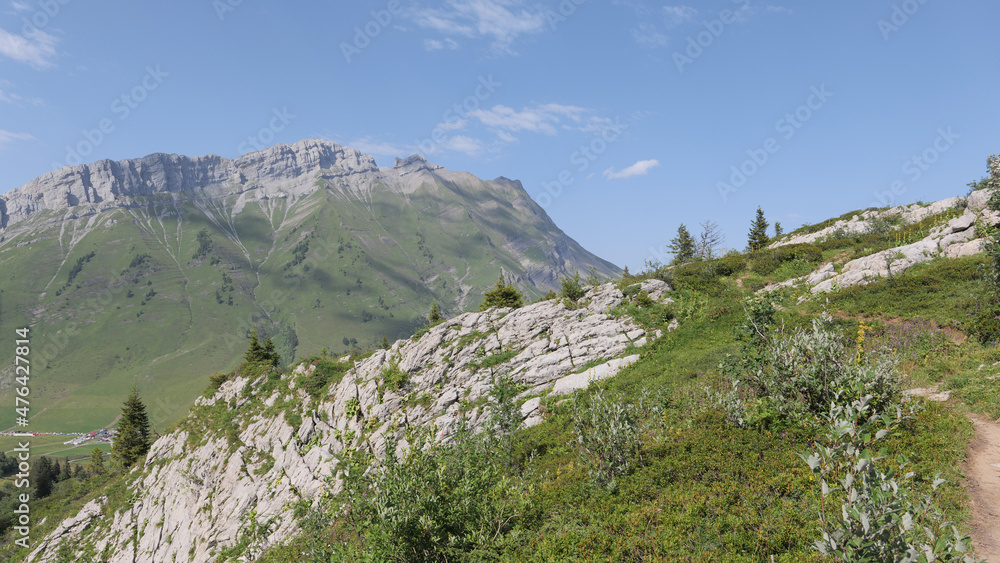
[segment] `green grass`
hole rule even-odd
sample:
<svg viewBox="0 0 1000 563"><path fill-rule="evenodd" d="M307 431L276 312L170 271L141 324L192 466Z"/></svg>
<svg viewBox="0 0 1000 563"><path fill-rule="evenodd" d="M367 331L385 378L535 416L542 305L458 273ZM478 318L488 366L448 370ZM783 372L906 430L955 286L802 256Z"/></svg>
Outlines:
<svg viewBox="0 0 1000 563"><path fill-rule="evenodd" d="M31 245L16 247L30 235L10 231L0 246L0 334L31 325L31 430L86 432L105 426L117 416L128 389L137 384L147 403L153 424L162 429L182 418L207 384L207 374L232 370L240 361L252 325L272 336L284 364L326 348L338 354L377 347L383 337L404 338L420 325L433 300L439 302L447 315L475 308L500 271L523 272L524 266L497 242L515 232L519 240L545 234L512 214L506 191L480 195L489 209L473 209L463 198L477 190L456 185L422 187L403 200L386 187L363 198L330 186L293 203L281 197L248 206L233 219L229 212L236 195L206 213L181 195L174 215L156 219L165 207L173 212L175 203L170 196L149 196L145 204L102 214L108 221L80 237L89 216L43 226L31 234ZM0 411L0 429L14 426L13 408ZM13 363L13 346L0 346L0 365ZM204 229L211 238L211 248L202 256L198 234ZM541 296L549 288L525 288L529 299ZM10 389L0 392L0 403L14 403ZM78 262L80 266L70 285L66 283Z"/></svg>

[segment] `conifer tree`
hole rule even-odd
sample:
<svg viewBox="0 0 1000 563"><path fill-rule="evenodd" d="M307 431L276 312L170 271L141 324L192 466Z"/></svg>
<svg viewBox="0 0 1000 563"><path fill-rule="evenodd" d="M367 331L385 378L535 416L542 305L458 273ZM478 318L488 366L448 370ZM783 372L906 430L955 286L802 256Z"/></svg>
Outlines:
<svg viewBox="0 0 1000 563"><path fill-rule="evenodd" d="M99 448L95 447L91 453L87 469L87 473L90 475L102 475L105 471L105 467L103 459L103 451Z"/></svg>
<svg viewBox="0 0 1000 563"><path fill-rule="evenodd" d="M123 468L129 468L141 457L147 453L150 447L150 433L149 422L145 406L141 400L137 387L134 387L123 405L121 416L117 426L117 435L113 443L111 451L112 459Z"/></svg>
<svg viewBox="0 0 1000 563"><path fill-rule="evenodd" d="M53 466L51 460L45 456L41 456L36 466L32 468L34 482L35 498L44 498L51 494L53 486Z"/></svg>
<svg viewBox="0 0 1000 563"><path fill-rule="evenodd" d="M748 237L748 250L751 252L756 252L766 247L770 241L767 231L769 224L765 218L764 213L760 207L757 207L756 216L751 226Z"/></svg>
<svg viewBox="0 0 1000 563"><path fill-rule="evenodd" d="M695 256L696 244L694 239L684 224L681 224L678 229L676 237L671 240L667 248L671 250L674 254L673 264L682 264L692 261Z"/></svg>
<svg viewBox="0 0 1000 563"><path fill-rule="evenodd" d="M779 238L780 237L784 234L783 227L782 227L780 222L776 221L774 224L775 238Z"/></svg>
<svg viewBox="0 0 1000 563"><path fill-rule="evenodd" d="M433 301L429 312L428 319L431 324L436 324L442 322L444 319L441 311L439 306L436 301Z"/></svg>
<svg viewBox="0 0 1000 563"><path fill-rule="evenodd" d="M481 312L492 307L504 307L519 308L523 306L523 297L516 287L511 284L505 284L502 272L494 289L484 293L484 300L480 308Z"/></svg>
<svg viewBox="0 0 1000 563"><path fill-rule="evenodd" d="M388 340L386 336L383 336L381 347L382 349L387 350L391 347Z"/></svg>
<svg viewBox="0 0 1000 563"><path fill-rule="evenodd" d="M262 362L271 364L272 366L277 367L279 362L280 356L276 353L274 344L270 337L266 337L263 344L260 343L256 328L251 331L251 341L246 352L244 357L246 362Z"/></svg>

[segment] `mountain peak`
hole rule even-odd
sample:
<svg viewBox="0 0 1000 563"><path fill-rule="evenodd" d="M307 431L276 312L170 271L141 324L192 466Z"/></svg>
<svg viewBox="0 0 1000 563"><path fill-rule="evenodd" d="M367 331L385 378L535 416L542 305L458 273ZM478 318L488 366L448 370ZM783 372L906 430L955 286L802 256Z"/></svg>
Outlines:
<svg viewBox="0 0 1000 563"><path fill-rule="evenodd" d="M68 166L49 172L0 196L0 229L4 229L21 221L33 213L45 210L59 210L80 205L97 205L101 210L130 205L135 197L164 193L198 192L208 195L222 195L262 186L273 186L275 191L284 193L289 188L311 189L317 173L330 169L341 175L378 172L378 167L373 157L331 141L319 139L306 139L290 145L282 143L231 159L215 155L190 157L176 154L156 153L139 158L116 161L106 159L87 164Z"/></svg>
<svg viewBox="0 0 1000 563"><path fill-rule="evenodd" d="M415 154L405 159L396 158L394 163L393 170L397 170L405 174L424 170L432 171L442 169L442 166L430 163L422 156L418 154Z"/></svg>

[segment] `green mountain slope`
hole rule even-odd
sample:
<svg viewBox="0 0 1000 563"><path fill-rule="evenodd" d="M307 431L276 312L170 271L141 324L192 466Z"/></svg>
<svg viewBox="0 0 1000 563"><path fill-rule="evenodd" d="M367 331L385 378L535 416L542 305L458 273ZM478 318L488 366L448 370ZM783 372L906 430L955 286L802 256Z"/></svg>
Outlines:
<svg viewBox="0 0 1000 563"><path fill-rule="evenodd" d="M404 337L421 324L433 300L449 313L474 307L501 271L533 298L556 286L559 277L593 267L603 275L615 275L618 269L583 250L556 227L516 181L482 181L469 174L445 171L415 156L391 169L352 165L360 154L328 142L306 141L290 147L280 146L231 161L208 156L193 160L166 154L52 174L4 196L0 245L0 334L11 335L17 327L32 327L31 431L88 431L111 423L127 390L136 382L149 401L152 421L160 427L182 417L213 371L231 369L239 360L252 327L272 336L284 361L325 348L335 352L375 346L384 338ZM13 365L13 346L0 347L0 365ZM0 413L0 429L14 425L12 408ZM10 386L0 390L0 400L14 404ZM101 166L108 168L104 184L94 181ZM223 171L209 174L200 169L215 166Z"/></svg>

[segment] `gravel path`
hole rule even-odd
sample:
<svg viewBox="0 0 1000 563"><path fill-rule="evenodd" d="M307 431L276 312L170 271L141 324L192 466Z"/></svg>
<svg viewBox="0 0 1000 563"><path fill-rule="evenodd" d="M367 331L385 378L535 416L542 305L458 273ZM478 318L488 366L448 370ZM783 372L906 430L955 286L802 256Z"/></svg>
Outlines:
<svg viewBox="0 0 1000 563"><path fill-rule="evenodd" d="M971 535L977 558L983 558L989 563L1000 563L1000 425L977 415L969 415L975 426L976 433L971 445L967 460L967 482L969 491L972 497L971 509L972 513L972 531Z"/></svg>

